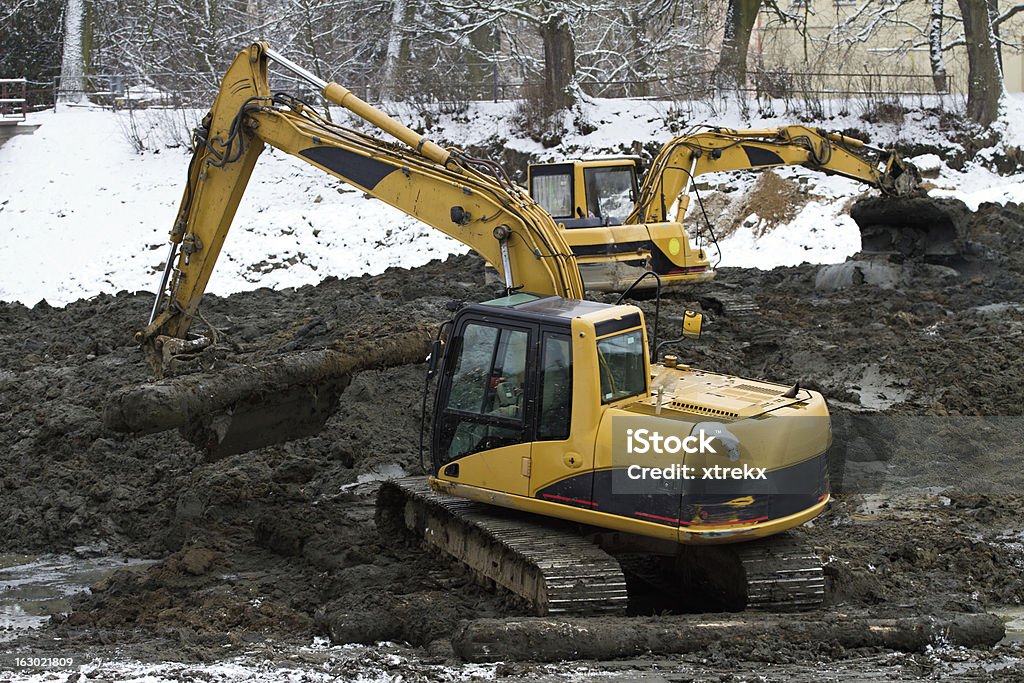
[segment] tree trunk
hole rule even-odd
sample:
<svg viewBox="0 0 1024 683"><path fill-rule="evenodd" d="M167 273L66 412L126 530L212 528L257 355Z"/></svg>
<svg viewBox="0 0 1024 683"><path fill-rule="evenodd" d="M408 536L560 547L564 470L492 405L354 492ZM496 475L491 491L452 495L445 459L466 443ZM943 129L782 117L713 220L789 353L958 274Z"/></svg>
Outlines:
<svg viewBox="0 0 1024 683"><path fill-rule="evenodd" d="M60 88L58 100L62 102L80 102L84 97L85 84L84 79L84 64L82 48L82 31L84 8L84 0L67 0L65 7L63 51L60 78Z"/></svg>
<svg viewBox="0 0 1024 683"><path fill-rule="evenodd" d="M652 72L648 59L649 51L647 31L647 17L634 10L628 14L632 26L633 54L632 60L634 72L641 80L633 91L625 91L624 95L628 97L647 97L650 93L650 85L647 81Z"/></svg>
<svg viewBox="0 0 1024 683"><path fill-rule="evenodd" d="M988 3L975 0L958 0L964 24L964 31L969 63L967 115L970 119L984 126L988 126L998 118L999 105L1004 91L1002 75L997 56L996 42L990 18Z"/></svg>
<svg viewBox="0 0 1024 683"><path fill-rule="evenodd" d="M496 64L495 60L499 45L499 36L494 25L490 24L485 24L470 32L468 38L473 49L468 53L467 73L470 88L473 95L485 93L492 97L496 94L493 92L496 73ZM490 56L492 61L485 60L484 55Z"/></svg>
<svg viewBox="0 0 1024 683"><path fill-rule="evenodd" d="M410 0L393 0L390 27L379 96L380 101L397 99L399 84L399 74L402 63L403 47L404 52L408 53L408 40L405 29L411 4Z"/></svg>
<svg viewBox="0 0 1024 683"><path fill-rule="evenodd" d="M108 398L103 414L104 424L110 429L121 432L152 433L177 428L185 438L206 451L208 457L217 458L317 433L334 409L338 398L359 371L420 363L429 353L433 330L427 326L413 330L348 344L341 350L322 350L283 354L260 361L233 366L210 373L191 374L141 385L121 388Z"/></svg>
<svg viewBox="0 0 1024 683"><path fill-rule="evenodd" d="M539 26L544 48L544 100L554 110L570 108L575 102L575 94L570 87L576 76L576 64L575 45L569 21L564 15L554 14Z"/></svg>
<svg viewBox="0 0 1024 683"><path fill-rule="evenodd" d="M725 30L716 75L718 84L722 86L741 87L746 84L747 70L746 66L750 39L762 0L729 0L726 16Z"/></svg>
<svg viewBox="0 0 1024 683"><path fill-rule="evenodd" d="M895 618L880 618L845 614L826 618L813 614L776 615L748 613L647 618L637 617L596 617L479 619L462 623L453 634L452 645L456 655L469 662L521 661L552 662L588 659L601 660L656 654L682 654L714 650L726 653L749 650L751 643L775 641L789 645L821 643L834 643L846 648L884 648L918 653L938 643L975 648L991 647L1005 636L1002 619L992 614L952 614Z"/></svg>
<svg viewBox="0 0 1024 683"><path fill-rule="evenodd" d="M948 81L942 48L942 29L944 0L931 0L931 13L929 25L929 55L934 86L937 93L948 93Z"/></svg>
<svg viewBox="0 0 1024 683"><path fill-rule="evenodd" d="M992 33L995 40L997 60L1002 73L1003 70L1003 64L1002 45L999 39L999 27L998 23L999 13L999 0L986 0L988 9L989 19L992 29Z"/></svg>

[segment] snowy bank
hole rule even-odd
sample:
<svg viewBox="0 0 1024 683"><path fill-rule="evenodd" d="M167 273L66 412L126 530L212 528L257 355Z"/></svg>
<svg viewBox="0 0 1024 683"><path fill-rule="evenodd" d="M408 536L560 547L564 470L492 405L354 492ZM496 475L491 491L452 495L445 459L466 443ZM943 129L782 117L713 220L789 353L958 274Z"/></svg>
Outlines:
<svg viewBox="0 0 1024 683"><path fill-rule="evenodd" d="M60 305L95 294L155 289L166 250L166 241L181 195L189 157L181 147L137 153L123 133L128 113L64 108L31 116L41 127L32 135L17 136L0 146L0 300ZM463 245L289 156L268 149L258 163L208 290L221 295L263 287L284 288L316 283L328 276L343 277L379 273L391 266L414 266L466 250ZM798 182L804 196L793 219L764 232L753 229L757 216L720 242L723 266L772 267L785 264L841 262L859 248L858 230L846 212L851 199L869 190L855 182L794 167L779 174ZM510 132L511 103L477 103L458 121L446 120L429 135L465 146L499 138L510 147L551 159L571 155L586 156L669 139L670 103L639 100L597 100L589 105L589 119L599 127L588 135L568 132L559 148L544 151L539 144ZM963 173L940 164L933 195L958 197L973 207L983 201L1021 201L1024 197L1024 175L1002 177L971 163ZM926 114L911 112L902 123L867 124L852 114L820 124L830 129L859 128L871 134L873 144L885 146L901 138L948 146ZM744 121L735 115L707 115L701 121L734 127L771 127L795 122L782 117ZM1024 140L1023 99L1012 95L1004 122L1007 139ZM154 125L143 111L135 114L141 126ZM691 210L686 223L695 228L699 214ZM752 182L731 181L741 194Z"/></svg>

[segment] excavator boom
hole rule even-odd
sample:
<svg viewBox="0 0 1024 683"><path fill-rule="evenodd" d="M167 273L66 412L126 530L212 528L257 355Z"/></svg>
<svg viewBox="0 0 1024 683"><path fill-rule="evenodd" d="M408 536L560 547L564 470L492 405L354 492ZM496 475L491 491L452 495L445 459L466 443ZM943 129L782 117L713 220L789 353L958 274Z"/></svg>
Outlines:
<svg viewBox="0 0 1024 683"><path fill-rule="evenodd" d="M189 168L186 188L170 237L171 245L160 287L148 326L137 334L155 368L162 363L161 338L184 340L204 293L249 178L265 143L307 162L422 221L469 246L497 268L509 288L581 299L584 293L575 259L550 216L491 164L439 146L366 103L340 85L323 81L258 42L240 53L224 77L220 94L195 137L196 149ZM272 59L320 88L324 97L398 140L398 145L330 122L295 97L270 94L268 64Z"/></svg>
<svg viewBox="0 0 1024 683"><path fill-rule="evenodd" d="M712 128L678 137L663 146L646 175L634 208L624 223L656 223L670 220L669 213L695 177L704 173L798 165L860 181L889 195L906 195L916 192L920 177L916 169L893 152L876 148L849 136L804 126L786 126L773 129L736 130L724 128ZM681 223L686 203L681 201L676 221Z"/></svg>

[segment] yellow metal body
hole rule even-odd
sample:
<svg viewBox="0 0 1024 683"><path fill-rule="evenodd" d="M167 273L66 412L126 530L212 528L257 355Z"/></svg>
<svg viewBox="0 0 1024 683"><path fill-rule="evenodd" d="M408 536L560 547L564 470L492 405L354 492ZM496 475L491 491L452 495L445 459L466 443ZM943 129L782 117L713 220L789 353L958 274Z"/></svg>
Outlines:
<svg viewBox="0 0 1024 683"><path fill-rule="evenodd" d="M625 218L632 210L638 196L637 175L638 159L630 157L613 157L544 164L531 164L528 171L528 187L533 197L552 214L561 229L565 240L576 256L587 290L620 291L631 285L639 276L648 271L655 271L667 282L697 282L711 279L714 275L703 249L695 248L682 225L668 222L644 224L625 224ZM614 196L602 191L602 175L619 177ZM558 194L557 206L548 200L553 192ZM646 286L655 286L652 279Z"/></svg>
<svg viewBox="0 0 1024 683"><path fill-rule="evenodd" d="M920 178L915 168L892 151L874 148L855 138L804 126L795 125L769 129L734 130L725 128L714 128L678 137L663 146L647 173L635 209L626 220L628 224L670 221L669 212L694 178L704 173L782 166L800 165L816 170L857 180L888 194L905 194L915 191ZM686 205L681 203L674 220L681 224Z"/></svg>
<svg viewBox="0 0 1024 683"><path fill-rule="evenodd" d="M567 439L527 442L458 457L458 468L436 466L430 485L439 492L621 532L686 544L734 543L769 536L801 524L821 513L829 498L825 454L832 441L825 399L815 391L799 390L760 381L709 373L686 367L653 366L643 393L617 401L601 403L600 356L594 352L602 322L640 312L633 306L618 306L572 319L572 427ZM674 462L692 468L697 477L716 466L765 468L764 484L738 479L712 493L700 478L685 484L677 497L652 501L657 496L630 496L608 482L630 466L664 468ZM688 435L703 429L720 429L735 439L733 455L695 453L673 461L657 454L629 455L622 438L627 428L642 428L667 434ZM642 326L616 330L610 337L636 330L647 336Z"/></svg>
<svg viewBox="0 0 1024 683"><path fill-rule="evenodd" d="M825 173L841 175L859 181L888 194L904 195L915 191L920 180L917 170L894 152L873 148L854 138L804 126L786 126L781 128L741 130L710 128L678 137L663 146L639 187L635 179L638 159L627 157L569 161L530 165L527 183L535 199L545 204L536 179L560 175L568 201L548 202L546 207L565 230L565 240L575 253L588 289L621 290L647 269L660 274L663 284L703 281L714 277L703 249L694 249L683 222L691 201L688 192L694 178L706 173L799 165ZM615 217L607 216L595 226L595 221L604 197L597 196L600 185L588 180L598 169L633 173L634 197L629 211ZM623 245L635 245L635 249L623 249Z"/></svg>

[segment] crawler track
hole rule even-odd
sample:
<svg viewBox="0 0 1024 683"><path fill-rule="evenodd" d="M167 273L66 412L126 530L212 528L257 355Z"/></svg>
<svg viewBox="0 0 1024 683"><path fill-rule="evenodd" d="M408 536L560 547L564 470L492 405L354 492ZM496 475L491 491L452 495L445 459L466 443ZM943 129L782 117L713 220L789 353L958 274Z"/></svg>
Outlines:
<svg viewBox="0 0 1024 683"><path fill-rule="evenodd" d="M432 491L423 477L412 477L383 483L378 502L378 526L390 529L400 525L462 562L478 574L511 591L528 602L536 614L624 614L628 603L625 577L615 559L583 538L554 524L538 523L521 514L470 501L442 496Z"/></svg>
<svg viewBox="0 0 1024 683"><path fill-rule="evenodd" d="M820 607L824 599L824 575L820 559L806 544L791 536L783 534L760 541L738 544L735 550L743 566L746 578L747 608L772 611L800 611Z"/></svg>

